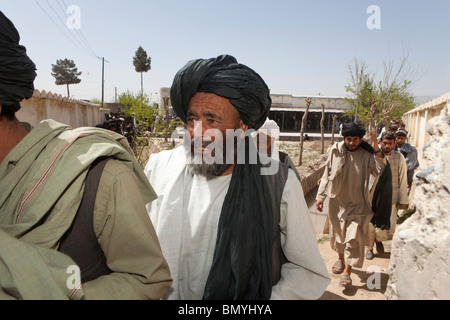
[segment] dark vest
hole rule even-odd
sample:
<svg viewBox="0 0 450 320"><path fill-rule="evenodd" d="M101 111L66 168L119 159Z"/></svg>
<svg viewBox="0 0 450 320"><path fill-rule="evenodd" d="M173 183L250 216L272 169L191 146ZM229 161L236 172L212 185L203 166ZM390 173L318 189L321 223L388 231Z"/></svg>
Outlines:
<svg viewBox="0 0 450 320"><path fill-rule="evenodd" d="M274 223L272 253L272 283L273 285L277 284L281 277L281 270L282 266L287 260L282 250L281 245L281 237L279 225L280 219L280 212L281 200L284 188L287 180L289 167L281 162L277 174L264 176L266 180L271 191L272 203L274 215Z"/></svg>
<svg viewBox="0 0 450 320"><path fill-rule="evenodd" d="M111 270L107 267L105 255L98 241L94 230L93 219L94 206L100 178L104 167L109 158L99 158L90 167L86 180L85 188L82 201L71 226L62 238L59 247L59 251L71 257L80 268L81 272L81 279L82 283L88 282L94 280L100 276L110 274Z"/></svg>

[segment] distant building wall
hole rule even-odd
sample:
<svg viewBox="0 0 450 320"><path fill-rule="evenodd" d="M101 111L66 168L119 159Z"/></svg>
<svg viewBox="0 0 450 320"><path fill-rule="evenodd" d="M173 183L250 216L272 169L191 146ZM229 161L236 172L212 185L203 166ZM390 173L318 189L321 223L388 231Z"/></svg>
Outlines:
<svg viewBox="0 0 450 320"><path fill-rule="evenodd" d="M169 107L170 105L171 107L170 94L170 88L164 87L163 87L159 89L159 97L158 103L161 108L164 108L165 104L164 100L165 98L169 100L167 102Z"/></svg>
<svg viewBox="0 0 450 320"><path fill-rule="evenodd" d="M325 96L303 96L291 95L275 94L271 94L272 104L272 108L283 108L284 110L301 111L305 111L306 107L306 99L311 97L312 101L309 111L312 112L321 112L321 105L324 104L326 112L341 112L351 110L351 106L349 102L343 97Z"/></svg>
<svg viewBox="0 0 450 320"><path fill-rule="evenodd" d="M318 132L321 130L320 123L322 116L322 103L324 106L325 119L324 120L325 132L332 132L333 115L337 115L339 123L335 123L337 133L339 131L338 126L345 120L341 113L352 109L350 103L343 97L321 96L301 96L281 94L271 94L272 104L269 117L273 120L277 122L281 132L299 132L302 120L306 110L306 99L311 98L312 102L309 108L305 131L308 133Z"/></svg>
<svg viewBox="0 0 450 320"><path fill-rule="evenodd" d="M101 108L100 105L92 104L84 101L67 98L44 91L35 90L32 98L21 101L21 108L16 114L18 119L23 122L27 122L33 126L35 126L43 120L50 119L69 125L74 128L81 127L92 127L102 123L105 119L104 115L111 110Z"/></svg>

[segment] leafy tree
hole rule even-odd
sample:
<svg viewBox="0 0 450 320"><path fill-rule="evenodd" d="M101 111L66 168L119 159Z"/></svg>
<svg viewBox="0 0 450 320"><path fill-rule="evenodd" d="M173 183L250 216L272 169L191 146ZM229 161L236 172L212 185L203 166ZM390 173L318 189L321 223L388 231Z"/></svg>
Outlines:
<svg viewBox="0 0 450 320"><path fill-rule="evenodd" d="M67 91L68 97L70 97L69 86L71 84L77 84L81 82L81 78L77 78L83 73L78 71L78 69L75 64L73 60L66 59L62 60L57 59L56 65L52 64L52 71L51 75L55 78L55 85L67 85Z"/></svg>
<svg viewBox="0 0 450 320"><path fill-rule="evenodd" d="M118 100L120 111L124 113L127 116L133 117L137 125L134 132L135 140L131 145L136 156L139 162L144 166L148 159L145 150L151 139L151 137L158 138L166 137L168 133L172 133L176 127L183 126L182 121L176 117L170 117L168 122L166 118L166 112L163 108L159 108L158 104L152 104L148 94L141 95L128 91L119 95Z"/></svg>
<svg viewBox="0 0 450 320"><path fill-rule="evenodd" d="M147 53L140 45L139 47L135 53L135 55L133 58L133 64L135 68L136 72L141 73L141 97L143 94L143 73L148 71L151 70L151 57L148 57Z"/></svg>
<svg viewBox="0 0 450 320"><path fill-rule="evenodd" d="M345 88L348 94L346 99L352 107L352 109L344 113L345 116L350 115L355 116L356 120L360 122L365 123L370 120L370 112L371 102L378 96L377 87L375 83L374 76L369 74L367 70L367 66L365 62L355 58L348 67L350 76L349 83Z"/></svg>
<svg viewBox="0 0 450 320"><path fill-rule="evenodd" d="M401 118L403 114L415 107L414 98L410 91L412 83L417 79L418 74L407 65L407 61L408 55L401 58L398 68L394 68L394 64L392 60L384 63L384 72L382 80L376 82L375 75L369 74L367 64L362 60L355 58L348 66L350 76L346 90L348 95L346 99L352 106L352 110L346 112L346 115L354 115L358 121L373 126L383 123L387 127L391 120Z"/></svg>

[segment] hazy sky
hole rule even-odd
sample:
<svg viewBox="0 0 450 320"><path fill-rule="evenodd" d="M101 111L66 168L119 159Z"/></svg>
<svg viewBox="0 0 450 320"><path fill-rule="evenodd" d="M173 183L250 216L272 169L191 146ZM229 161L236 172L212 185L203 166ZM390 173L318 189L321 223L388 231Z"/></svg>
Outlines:
<svg viewBox="0 0 450 320"><path fill-rule="evenodd" d="M407 0L320 0L314 1L284 0L273 1L261 0L129 0L125 1L109 0L2 0L0 10L13 21L21 36L21 43L38 67L35 88L66 95L66 86L56 86L51 75L51 64L55 64L57 59L72 58L82 73L80 84L71 86L71 96L80 99L101 98L101 60L97 57L104 57L110 62L105 64L105 101L114 101L115 88L119 94L127 90L140 92L140 74L135 72L132 59L138 47L142 46L152 58L152 69L144 75L144 90L156 100L159 87L170 87L175 74L187 61L198 58L208 58L227 53L257 71L275 94L345 96L348 79L347 65L355 57L365 60L370 67L370 71L381 77L383 72L383 62L391 58L397 64L405 51L409 52L408 64L423 75L413 85L413 93L418 96L438 96L450 91L450 0L431 0L425 1ZM379 14L375 11L366 12L372 4L379 8ZM80 12L66 10L74 5Z"/></svg>

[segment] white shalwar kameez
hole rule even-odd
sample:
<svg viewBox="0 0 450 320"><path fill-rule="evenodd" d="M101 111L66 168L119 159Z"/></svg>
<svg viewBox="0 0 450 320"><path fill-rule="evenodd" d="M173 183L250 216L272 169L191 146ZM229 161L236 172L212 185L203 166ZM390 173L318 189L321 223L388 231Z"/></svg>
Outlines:
<svg viewBox="0 0 450 320"><path fill-rule="evenodd" d="M158 196L158 199L149 204L147 208L161 244L163 253L169 265L173 279L173 284L166 295L165 299L197 300L202 298L214 254L219 220L223 203L231 180L231 175L220 177L206 177L192 174L186 167L186 158L183 146L172 150L152 155L146 167L145 172ZM282 249L288 261L282 266L281 279L273 288L271 299L318 299L331 281L318 248L316 237L300 183L293 172L289 169L289 175L282 196L280 224Z"/></svg>

